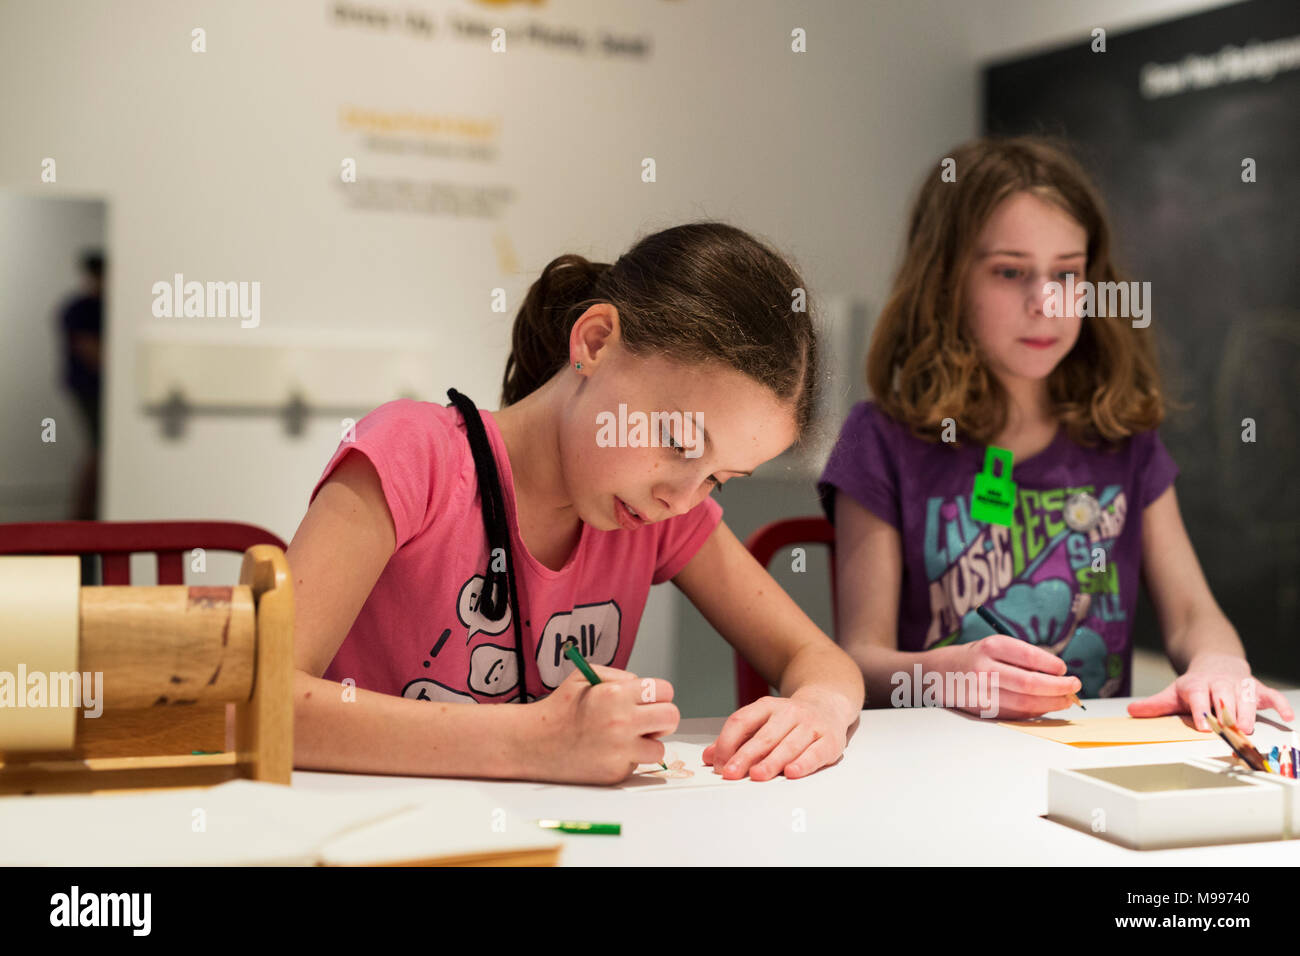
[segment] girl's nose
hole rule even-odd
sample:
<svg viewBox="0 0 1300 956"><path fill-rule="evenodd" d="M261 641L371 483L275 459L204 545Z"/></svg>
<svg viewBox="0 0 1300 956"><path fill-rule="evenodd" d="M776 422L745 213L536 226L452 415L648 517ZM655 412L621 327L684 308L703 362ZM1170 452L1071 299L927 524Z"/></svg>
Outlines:
<svg viewBox="0 0 1300 956"><path fill-rule="evenodd" d="M1037 317L1045 317L1045 303L1055 295L1050 285L1050 280L1046 277L1031 277L1029 281L1029 289L1026 299L1026 306L1030 314Z"/></svg>
<svg viewBox="0 0 1300 956"><path fill-rule="evenodd" d="M686 513L697 503L693 498L697 485L687 481L680 481L671 483L665 482L655 487L654 494L656 500L669 512L669 516L675 516Z"/></svg>

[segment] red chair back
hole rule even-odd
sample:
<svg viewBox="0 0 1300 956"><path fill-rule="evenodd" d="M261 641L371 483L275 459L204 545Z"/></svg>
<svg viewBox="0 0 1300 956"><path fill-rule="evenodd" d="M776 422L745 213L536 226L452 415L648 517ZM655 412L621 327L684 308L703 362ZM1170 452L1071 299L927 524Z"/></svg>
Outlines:
<svg viewBox="0 0 1300 956"><path fill-rule="evenodd" d="M755 531L746 541L746 547L758 562L766 569L778 552L787 547L809 544L824 545L829 548L832 604L833 614L836 602L834 526L823 517L802 517L772 522ZM735 656L736 680L738 707L743 707L768 694L769 688L767 682L738 652Z"/></svg>
<svg viewBox="0 0 1300 956"><path fill-rule="evenodd" d="M285 543L269 531L249 524L213 521L158 521L154 522L59 521L0 524L0 555L100 555L102 559L102 584L106 586L130 586L130 554L153 552L157 557L157 585L184 585L184 554L195 548L242 553L256 544L272 544L285 551Z"/></svg>

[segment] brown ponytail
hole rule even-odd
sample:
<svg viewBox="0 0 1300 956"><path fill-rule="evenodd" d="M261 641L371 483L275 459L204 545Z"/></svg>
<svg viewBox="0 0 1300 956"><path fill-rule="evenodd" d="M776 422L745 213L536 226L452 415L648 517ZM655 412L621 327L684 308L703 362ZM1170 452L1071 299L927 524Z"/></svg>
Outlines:
<svg viewBox="0 0 1300 956"><path fill-rule="evenodd" d="M594 297L600 277L612 267L607 263L594 263L576 254L565 254L551 261L530 287L515 319L512 335L512 351L507 360L503 381L502 405L511 405L537 389L567 363L569 334L573 325L589 306L602 300Z"/></svg>
<svg viewBox="0 0 1300 956"><path fill-rule="evenodd" d="M797 428L802 436L812 418L819 372L819 352L806 285L796 270L780 254L740 229L717 221L681 225L646 236L612 265L569 254L553 259L530 288L516 318L503 383L502 406L513 404L541 386L567 364L570 331L578 318L593 304L606 301L618 308L623 345L634 355L654 354L690 364L716 362L736 369L795 404Z"/></svg>

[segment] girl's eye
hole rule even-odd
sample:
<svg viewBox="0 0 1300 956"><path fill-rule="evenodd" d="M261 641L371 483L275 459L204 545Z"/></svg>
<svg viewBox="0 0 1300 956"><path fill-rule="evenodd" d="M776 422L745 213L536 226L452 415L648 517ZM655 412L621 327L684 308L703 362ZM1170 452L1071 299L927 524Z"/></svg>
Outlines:
<svg viewBox="0 0 1300 956"><path fill-rule="evenodd" d="M682 455L686 454L683 446L675 440L666 421L662 426L661 431L662 439L661 443ZM714 476L711 475L706 479L711 482L715 491L721 488L723 483Z"/></svg>
<svg viewBox="0 0 1300 956"><path fill-rule="evenodd" d="M999 277L1011 280L1018 279L1021 275L1021 270L1008 267L997 269L996 273Z"/></svg>
<svg viewBox="0 0 1300 956"><path fill-rule="evenodd" d="M1058 273L1058 277L1062 282L1066 281L1070 278L1076 276L1076 273L1068 271Z"/></svg>

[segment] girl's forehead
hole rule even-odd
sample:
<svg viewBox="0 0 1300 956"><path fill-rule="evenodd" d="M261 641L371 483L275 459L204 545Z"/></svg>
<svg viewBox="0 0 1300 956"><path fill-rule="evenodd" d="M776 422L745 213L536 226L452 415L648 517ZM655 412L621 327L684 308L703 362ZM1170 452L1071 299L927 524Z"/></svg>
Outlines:
<svg viewBox="0 0 1300 956"><path fill-rule="evenodd" d="M731 366L717 362L688 363L651 355L638 359L634 374L618 376L613 385L621 400L644 411L677 411L704 416L711 435L714 422L720 428L755 423L770 428L779 426L787 419L793 424L795 417L794 400L783 400L771 389Z"/></svg>
<svg viewBox="0 0 1300 956"><path fill-rule="evenodd" d="M1086 230L1073 216L1059 205L1029 192L1021 191L1009 196L996 206L981 230L977 242L982 251L992 251L994 247L1010 242L1042 238L1086 240Z"/></svg>

